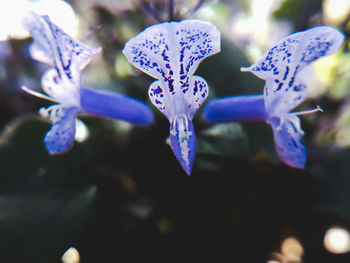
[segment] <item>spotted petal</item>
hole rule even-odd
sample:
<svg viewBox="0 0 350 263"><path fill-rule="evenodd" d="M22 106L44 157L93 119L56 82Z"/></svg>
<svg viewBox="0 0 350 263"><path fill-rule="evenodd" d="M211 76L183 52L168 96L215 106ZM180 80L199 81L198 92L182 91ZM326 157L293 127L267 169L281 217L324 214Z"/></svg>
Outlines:
<svg viewBox="0 0 350 263"><path fill-rule="evenodd" d="M198 20L185 20L179 23L175 23L175 28L173 32L175 47L173 56L176 64L178 60L178 68L180 75L180 80L193 74L201 61L205 58L220 51L220 31L213 25L211 23Z"/></svg>
<svg viewBox="0 0 350 263"><path fill-rule="evenodd" d="M61 29L51 22L48 16L40 16L32 12L29 16L25 18L23 22L24 26L31 34L34 40L31 50L33 57L54 67L57 71L58 76L63 80L67 80L78 85L74 88L78 88L80 84L80 72L89 62L92 56L102 49L98 48L91 48L87 46L79 41L72 38L61 30Z"/></svg>
<svg viewBox="0 0 350 263"><path fill-rule="evenodd" d="M215 26L208 22L197 20L185 20L180 22L166 22L149 27L126 43L123 53L134 66L158 80L152 83L149 89L149 97L152 102L168 119L171 124L170 129L170 138L173 152L188 175L190 173L195 153L195 136L192 121L193 116L208 96L208 87L206 81L200 77L193 75L200 62L205 58L220 51L220 33Z"/></svg>
<svg viewBox="0 0 350 263"><path fill-rule="evenodd" d="M266 102L266 107L268 112L274 111L278 112L280 111L287 112L299 104L302 100L296 100L293 98L283 103L275 102L277 96L288 97L292 97L295 90L306 90L304 86L298 78L298 73L306 66L320 57L331 55L335 53L340 47L344 39L344 35L332 27L326 26L318 26L305 31L296 33L282 40L267 52L254 64L250 67L241 69L244 71L250 71L259 77L267 81L265 88ZM275 107L279 104L279 108L270 107L273 103Z"/></svg>
<svg viewBox="0 0 350 263"><path fill-rule="evenodd" d="M186 88L186 91L182 89L187 106L187 110L186 114L191 121L197 111L200 107L205 101L207 97L209 92L208 90L208 86L205 80L202 78L198 76L193 76L190 80L188 88Z"/></svg>
<svg viewBox="0 0 350 263"><path fill-rule="evenodd" d="M58 107L55 111L55 118L52 122L52 127L47 133L44 139L45 144L48 151L51 155L59 154L68 151L71 147L74 141L76 126L76 116L78 112L78 108L74 107L64 108Z"/></svg>
<svg viewBox="0 0 350 263"><path fill-rule="evenodd" d="M123 50L124 55L127 57L128 61L141 70L155 78L161 80L167 77L172 76L179 78L183 81L189 76L193 74L201 60L220 51L220 33L216 27L207 21L194 20L186 20L179 22L166 22L148 27L142 32L127 42Z"/></svg>
<svg viewBox="0 0 350 263"><path fill-rule="evenodd" d="M162 82L158 80L153 82L150 86L148 91L149 95L149 97L154 106L157 107L170 121L173 117L173 115L174 109L169 105L172 105L171 98L170 99L168 93L165 92L166 87L165 89L163 82Z"/></svg>
<svg viewBox="0 0 350 263"><path fill-rule="evenodd" d="M185 20L180 22L166 22L149 27L126 43L123 53L133 65L146 73L159 80L159 82L153 82L149 90L149 94L152 102L157 107L166 115L171 122L174 116L181 114L187 111L191 120L195 112L203 102L208 95L207 85L203 79L192 76L201 60L220 51L220 33L215 26L210 23L198 20ZM196 90L200 90L197 94Z"/></svg>
<svg viewBox="0 0 350 263"><path fill-rule="evenodd" d="M273 87L277 87L275 81L271 81L271 79L267 79L265 83L264 92L264 96L265 100L264 101L266 110L270 116L280 116L280 115L288 112L299 105L307 96L307 87L301 79L297 78L294 82L293 86L285 90L284 93L276 94L280 90L273 91ZM272 96L271 94L272 91Z"/></svg>
<svg viewBox="0 0 350 263"><path fill-rule="evenodd" d="M298 117L289 113L286 117L282 119L278 118L273 118L269 120L269 124L270 123L273 130L274 136L275 148L278 155L281 160L288 165L295 168L304 168L306 161L306 150L304 146L301 141L304 132L300 129L300 121Z"/></svg>
<svg viewBox="0 0 350 263"><path fill-rule="evenodd" d="M183 89L181 93L173 96L169 95L166 91L166 87L164 87L164 82L160 81L156 81L152 83L149 89L149 95L150 99L155 106L172 122L175 116L185 114L189 120L192 120L194 115L207 98L208 94L208 87L206 81L202 78L198 76L191 77L187 86Z"/></svg>

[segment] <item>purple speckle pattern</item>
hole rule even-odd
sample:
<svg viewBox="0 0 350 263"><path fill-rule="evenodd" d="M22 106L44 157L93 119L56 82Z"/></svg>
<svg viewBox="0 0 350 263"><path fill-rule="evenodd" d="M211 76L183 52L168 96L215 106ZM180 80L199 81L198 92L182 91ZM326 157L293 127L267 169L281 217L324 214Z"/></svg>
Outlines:
<svg viewBox="0 0 350 263"><path fill-rule="evenodd" d="M23 20L24 27L29 31L33 38L34 42L31 47L31 51L33 58L50 65L54 68L57 73L57 77L67 85L66 91L73 90L70 92L75 92L74 90L80 88L80 71L88 64L91 59L92 55L96 54L101 48L91 48L87 46L79 41L72 38L61 30L61 29L51 22L48 16L40 16L32 12ZM49 95L55 97L55 90L49 89L47 91Z"/></svg>
<svg viewBox="0 0 350 263"><path fill-rule="evenodd" d="M205 58L220 51L220 34L216 27L210 23L198 20L185 20L180 22L167 22L151 26L127 42L123 51L129 62L144 72L160 81L152 83L149 91L149 95L153 104L167 116L170 122L175 115L185 112L190 112L189 118L192 118L195 112L207 97L208 91L206 81L193 75L200 62Z"/></svg>
<svg viewBox="0 0 350 263"><path fill-rule="evenodd" d="M81 82L81 71L89 62L91 58L100 48L94 49L72 38L51 22L48 16L41 16L31 12L23 21L24 26L31 34L34 42L31 46L31 54L33 58L50 65L51 67L42 77L41 82L44 90L50 96L52 100L58 103L45 110L52 122L52 127L47 133L44 139L45 144L50 154L54 155L68 151L72 145L74 140L76 126L75 122L77 113L81 110L80 94Z"/></svg>
<svg viewBox="0 0 350 263"><path fill-rule="evenodd" d="M202 78L198 76L193 76L191 79L189 91L184 94L185 100L187 104L187 115L189 118L191 120L196 112L204 102L206 99L208 95L208 87L206 81Z"/></svg>
<svg viewBox="0 0 350 263"><path fill-rule="evenodd" d="M282 40L269 50L254 64L248 68L244 68L243 71L250 71L260 78L266 80L264 91L264 101L267 114L267 122L271 125L273 130L276 150L281 160L290 166L297 168L304 168L306 160L306 151L301 139L304 133L300 127L300 121L296 114L290 113L290 111L301 103L305 98L307 94L307 87L305 83L306 79L302 79L301 71L311 63L321 57L334 54L342 45L344 38L343 34L331 27L327 26L318 26L302 32L295 33L288 37Z"/></svg>
<svg viewBox="0 0 350 263"><path fill-rule="evenodd" d="M71 107L67 108L60 108L56 119L52 124L51 129L47 133L44 139L44 142L49 153L52 155L63 153L69 150L72 146L74 141L76 126L76 116L79 109L76 107Z"/></svg>
<svg viewBox="0 0 350 263"><path fill-rule="evenodd" d="M279 42L262 56L256 63L248 69L259 77L266 80L265 94L266 96L266 106L269 112L274 112L287 111L299 105L306 95L306 87L299 78L299 74L307 65L321 57L331 55L339 49L343 42L344 37L342 33L328 26L318 26L305 31L295 33ZM276 102L273 100L280 100L282 97L283 103Z"/></svg>
<svg viewBox="0 0 350 263"><path fill-rule="evenodd" d="M208 86L205 80L198 76L193 75L200 62L207 57L220 51L220 33L218 29L210 23L199 20L186 20L179 22L167 22L151 26L127 42L123 50L123 54L125 55L129 62L142 71L157 79L157 80L150 85L148 93L151 101L168 119L170 123L170 138L172 149L177 159L188 175L190 175L195 154L195 135L192 120L193 116L206 99L208 95Z"/></svg>
<svg viewBox="0 0 350 263"><path fill-rule="evenodd" d="M166 105L168 105L171 103L167 101L168 98L164 96L165 92L163 87L162 82L157 80L152 83L148 91L151 102L169 119L171 118L172 114L170 110Z"/></svg>

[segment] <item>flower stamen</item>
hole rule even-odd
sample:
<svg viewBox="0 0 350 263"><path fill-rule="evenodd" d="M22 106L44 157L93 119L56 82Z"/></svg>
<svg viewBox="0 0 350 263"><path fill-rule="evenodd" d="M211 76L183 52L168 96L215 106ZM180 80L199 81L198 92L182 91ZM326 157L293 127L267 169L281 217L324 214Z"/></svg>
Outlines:
<svg viewBox="0 0 350 263"><path fill-rule="evenodd" d="M306 115L311 114L317 112L323 112L323 110L318 104L315 109L308 110L295 112L291 112L291 114L296 115Z"/></svg>
<svg viewBox="0 0 350 263"><path fill-rule="evenodd" d="M37 92L33 90L26 88L28 87L22 86L21 89L27 93L40 98L43 99L48 100L55 103L59 103L59 102L51 97L50 97L39 92Z"/></svg>
<svg viewBox="0 0 350 263"><path fill-rule="evenodd" d="M50 118L50 120L54 123L63 117L63 115L64 115L62 110L62 106L58 104L56 104L51 106L47 108L45 108L43 107L39 109L39 113L42 117L46 118Z"/></svg>

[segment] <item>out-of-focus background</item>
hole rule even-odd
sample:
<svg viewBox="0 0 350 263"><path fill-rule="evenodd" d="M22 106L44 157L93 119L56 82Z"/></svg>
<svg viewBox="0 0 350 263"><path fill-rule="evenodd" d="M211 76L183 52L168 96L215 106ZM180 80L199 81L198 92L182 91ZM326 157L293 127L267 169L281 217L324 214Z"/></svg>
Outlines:
<svg viewBox="0 0 350 263"><path fill-rule="evenodd" d="M0 12L0 262L62 262L66 263L135 262L139 259L166 262L200 262L206 259L216 262L276 262L337 263L350 262L350 96L350 0L264 0L182 1L71 0L9 0L2 2ZM306 131L303 140L309 152L306 170L289 168L280 161L275 153L271 128L266 123L232 123L209 125L200 120L200 110L194 120L197 137L197 152L192 175L188 178L176 160L167 142L169 123L151 104L147 96L148 85L154 80L130 65L121 52L126 41L150 25L171 19L178 20L187 18L197 18L213 22L222 31L222 52L201 62L196 74L206 79L210 87L208 101L214 98L239 94L262 94L264 83L249 73L240 72L240 67L250 65L278 40L294 32L322 24L330 25L344 32L347 39L342 49L335 55L321 59L307 69L309 97L297 110L311 109L319 104L325 111L301 117L302 128ZM149 104L157 118L153 126L140 128L121 121L81 115L74 146L68 153L51 157L44 147L43 138L51 123L38 115L38 109L51 104L21 91L22 84L41 93L40 79L48 66L33 60L29 53L30 39L21 25L21 19L28 10L50 15L51 19L68 33L91 47L101 46L103 50L83 72L82 81L84 86L115 91L135 97Z"/></svg>

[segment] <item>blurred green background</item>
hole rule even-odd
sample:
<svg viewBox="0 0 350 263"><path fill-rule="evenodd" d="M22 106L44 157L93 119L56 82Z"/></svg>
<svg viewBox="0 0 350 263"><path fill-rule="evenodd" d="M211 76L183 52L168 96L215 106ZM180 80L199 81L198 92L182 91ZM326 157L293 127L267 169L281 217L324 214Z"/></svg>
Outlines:
<svg viewBox="0 0 350 263"><path fill-rule="evenodd" d="M72 8L71 14L58 8L52 11L67 24L58 24L79 40L93 47L101 46L103 50L83 72L82 81L84 86L110 90L130 95L148 103L154 111L156 121L151 127L141 128L119 121L82 115L75 144L68 153L51 157L44 148L43 139L50 126L49 121L38 116L37 109L50 103L23 93L21 85L41 92L40 79L48 66L31 59L29 52L30 38L17 35L11 25L20 20L23 12L11 5L26 5L53 6L54 0L29 1L23 0L11 1L4 1L1 14L0 46L0 262L61 262L62 255L72 246L80 253L80 262L135 262L139 259L166 262L200 262L206 259L216 262L267 262L272 259L288 262L350 262L350 248L339 254L332 252L324 241L327 230L336 226L350 231L350 4L348 0L278 0L168 1L76 0L68 1ZM147 89L153 79L129 65L121 51L126 41L150 25L171 19L178 20L187 18L197 18L213 22L222 31L222 52L201 62L196 74L206 79L211 90L207 101L217 97L262 93L264 82L251 74L239 72L240 67L250 65L278 40L294 32L322 24L332 25L345 33L346 41L342 49L336 55L321 59L307 69L309 92L309 98L300 106L301 110L321 106L325 112L302 117L303 141L308 151L307 169L299 170L288 167L280 161L275 153L271 128L266 123L232 123L209 125L201 120L199 110L194 121L197 137L197 152L192 175L187 177L174 156L167 142L169 127L168 121L148 100ZM280 245L288 237L295 237L305 253L295 257Z"/></svg>

